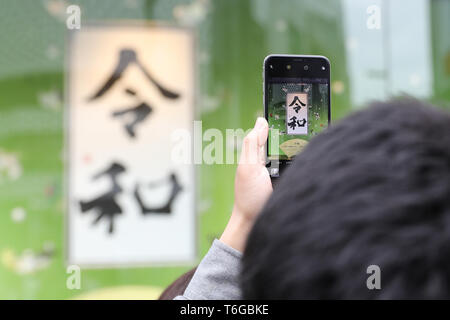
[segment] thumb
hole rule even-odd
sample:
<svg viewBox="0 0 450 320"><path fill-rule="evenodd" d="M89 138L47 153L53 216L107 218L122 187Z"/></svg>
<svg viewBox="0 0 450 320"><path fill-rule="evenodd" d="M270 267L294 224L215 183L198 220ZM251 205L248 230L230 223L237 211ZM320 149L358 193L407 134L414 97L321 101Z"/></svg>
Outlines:
<svg viewBox="0 0 450 320"><path fill-rule="evenodd" d="M266 119L261 117L258 117L255 127L257 129L258 141L258 145L259 147L264 146L268 136L268 123Z"/></svg>
<svg viewBox="0 0 450 320"><path fill-rule="evenodd" d="M268 130L269 132L268 124L265 118L258 117L257 121L257 125L255 127L257 128L257 132L258 154L258 159L260 164L264 165L265 163L265 144L267 140L268 136Z"/></svg>

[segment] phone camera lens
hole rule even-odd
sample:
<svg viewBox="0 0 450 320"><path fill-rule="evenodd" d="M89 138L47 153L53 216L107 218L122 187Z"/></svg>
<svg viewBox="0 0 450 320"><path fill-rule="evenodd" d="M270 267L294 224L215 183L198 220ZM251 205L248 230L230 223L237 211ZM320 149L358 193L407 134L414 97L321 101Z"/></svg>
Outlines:
<svg viewBox="0 0 450 320"><path fill-rule="evenodd" d="M309 66L307 65L306 66L305 64L304 69L306 72L309 68Z"/></svg>

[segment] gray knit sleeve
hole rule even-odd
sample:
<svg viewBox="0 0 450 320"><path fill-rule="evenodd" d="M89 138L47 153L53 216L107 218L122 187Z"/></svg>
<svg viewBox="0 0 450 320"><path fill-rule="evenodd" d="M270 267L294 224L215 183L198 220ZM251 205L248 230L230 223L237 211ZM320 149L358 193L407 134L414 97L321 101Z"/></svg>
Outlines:
<svg viewBox="0 0 450 320"><path fill-rule="evenodd" d="M241 253L218 240L214 240L212 246L199 265L191 281L182 296L177 296L174 300L236 300L241 298L239 283L239 279L240 263L242 255Z"/></svg>

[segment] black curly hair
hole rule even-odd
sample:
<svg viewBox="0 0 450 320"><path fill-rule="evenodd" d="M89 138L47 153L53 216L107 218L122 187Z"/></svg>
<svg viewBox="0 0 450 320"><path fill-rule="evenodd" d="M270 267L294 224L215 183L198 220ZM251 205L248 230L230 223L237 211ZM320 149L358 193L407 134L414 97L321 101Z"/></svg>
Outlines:
<svg viewBox="0 0 450 320"><path fill-rule="evenodd" d="M335 299L450 298L450 114L409 98L382 103L376 103L369 108L351 115L314 138L284 174L251 231L243 258L241 279L243 297L247 299ZM381 290L369 290L365 283L369 276L366 272L369 265L378 265L381 271Z"/></svg>

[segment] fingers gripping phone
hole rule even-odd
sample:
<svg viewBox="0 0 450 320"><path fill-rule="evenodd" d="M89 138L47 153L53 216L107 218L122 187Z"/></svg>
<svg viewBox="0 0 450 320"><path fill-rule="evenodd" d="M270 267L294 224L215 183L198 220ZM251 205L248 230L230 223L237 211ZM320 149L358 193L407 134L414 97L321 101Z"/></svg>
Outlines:
<svg viewBox="0 0 450 320"><path fill-rule="evenodd" d="M266 145L266 165L272 179L278 178L295 157L306 145L310 139L328 126L331 118L330 101L330 64L328 59L323 56L295 55L270 55L265 58L263 65L263 89L265 116L269 126L269 133Z"/></svg>

